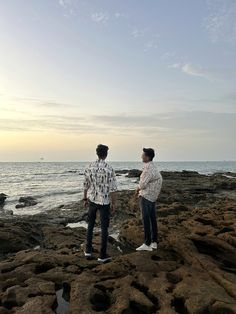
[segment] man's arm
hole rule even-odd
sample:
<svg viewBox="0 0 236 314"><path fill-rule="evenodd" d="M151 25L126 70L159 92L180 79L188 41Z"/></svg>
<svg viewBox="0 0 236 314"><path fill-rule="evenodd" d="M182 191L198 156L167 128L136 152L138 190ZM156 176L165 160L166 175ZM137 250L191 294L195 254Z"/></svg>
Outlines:
<svg viewBox="0 0 236 314"><path fill-rule="evenodd" d="M90 186L90 182L88 174L88 169L85 169L84 178L84 184L83 182L84 188L84 196L83 201L84 199L84 205L87 206L87 193Z"/></svg>
<svg viewBox="0 0 236 314"><path fill-rule="evenodd" d="M138 190L142 190L147 188L148 183L152 181L153 175L152 177L152 172L150 170L146 169L142 172L140 179L139 186L138 185Z"/></svg>
<svg viewBox="0 0 236 314"><path fill-rule="evenodd" d="M159 172L158 184L158 188L157 195L158 197L161 191L163 180L162 176Z"/></svg>
<svg viewBox="0 0 236 314"><path fill-rule="evenodd" d="M116 192L111 192L110 195L110 199L111 209L113 213L114 213L116 209L116 205L117 197Z"/></svg>
<svg viewBox="0 0 236 314"><path fill-rule="evenodd" d="M84 189L84 195L83 199L86 200L87 198L87 194L88 190L86 189Z"/></svg>
<svg viewBox="0 0 236 314"><path fill-rule="evenodd" d="M115 210L117 197L116 192L118 188L117 185L116 175L114 170L112 170L110 181L110 195L111 209L114 214Z"/></svg>

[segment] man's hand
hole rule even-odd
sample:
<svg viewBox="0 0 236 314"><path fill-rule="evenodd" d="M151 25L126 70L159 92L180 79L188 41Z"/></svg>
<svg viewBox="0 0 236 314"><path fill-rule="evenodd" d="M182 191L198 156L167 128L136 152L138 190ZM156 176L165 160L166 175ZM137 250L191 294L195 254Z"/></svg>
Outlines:
<svg viewBox="0 0 236 314"><path fill-rule="evenodd" d="M110 204L111 214L114 215L116 208L116 198L117 200L116 194L117 193L114 192L110 193Z"/></svg>
<svg viewBox="0 0 236 314"><path fill-rule="evenodd" d="M112 202L110 205L111 213L113 216L115 214L116 208L115 203Z"/></svg>
<svg viewBox="0 0 236 314"><path fill-rule="evenodd" d="M85 198L83 200L84 207L87 208L88 206L88 200L89 199Z"/></svg>
<svg viewBox="0 0 236 314"><path fill-rule="evenodd" d="M89 190L85 189L84 188L84 192L83 203L85 208L89 207L88 206L88 204L87 191Z"/></svg>
<svg viewBox="0 0 236 314"><path fill-rule="evenodd" d="M138 187L135 192L135 196L138 197L139 196L140 188Z"/></svg>

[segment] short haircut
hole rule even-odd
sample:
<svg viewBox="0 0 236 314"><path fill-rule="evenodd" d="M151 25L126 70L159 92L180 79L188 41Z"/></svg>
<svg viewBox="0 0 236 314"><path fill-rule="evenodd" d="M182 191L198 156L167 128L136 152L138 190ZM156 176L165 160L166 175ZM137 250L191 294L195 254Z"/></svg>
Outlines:
<svg viewBox="0 0 236 314"><path fill-rule="evenodd" d="M103 158L107 157L108 151L109 150L108 146L101 144L99 144L96 149L96 152L99 158Z"/></svg>
<svg viewBox="0 0 236 314"><path fill-rule="evenodd" d="M143 151L147 157L150 157L148 158L152 161L155 156L155 152L154 149L150 148L143 148Z"/></svg>

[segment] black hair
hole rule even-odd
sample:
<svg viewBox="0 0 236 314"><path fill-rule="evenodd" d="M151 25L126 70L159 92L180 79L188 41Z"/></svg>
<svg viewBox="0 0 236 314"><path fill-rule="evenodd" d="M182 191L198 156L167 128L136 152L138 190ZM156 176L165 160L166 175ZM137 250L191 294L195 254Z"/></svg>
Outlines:
<svg viewBox="0 0 236 314"><path fill-rule="evenodd" d="M143 151L147 157L150 157L148 158L152 161L155 156L155 152L154 149L150 148L143 148Z"/></svg>
<svg viewBox="0 0 236 314"><path fill-rule="evenodd" d="M108 153L109 148L108 147L108 146L101 144L99 144L96 149L96 152L99 158L106 158Z"/></svg>

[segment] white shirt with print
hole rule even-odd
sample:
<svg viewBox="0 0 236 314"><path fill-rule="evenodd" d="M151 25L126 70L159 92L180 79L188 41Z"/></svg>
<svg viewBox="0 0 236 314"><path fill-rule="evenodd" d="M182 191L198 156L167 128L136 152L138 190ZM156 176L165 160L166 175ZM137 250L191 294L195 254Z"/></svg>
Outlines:
<svg viewBox="0 0 236 314"><path fill-rule="evenodd" d="M110 202L109 193L117 190L117 182L115 172L109 164L103 160L98 159L90 164L85 170L84 183L84 189L88 190L88 199L92 202L102 205L108 205Z"/></svg>
<svg viewBox="0 0 236 314"><path fill-rule="evenodd" d="M152 202L156 201L160 193L162 185L163 180L161 175L157 168L153 162L152 160L144 165L143 171L140 177L139 188L140 190L139 195Z"/></svg>

